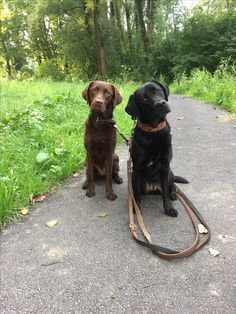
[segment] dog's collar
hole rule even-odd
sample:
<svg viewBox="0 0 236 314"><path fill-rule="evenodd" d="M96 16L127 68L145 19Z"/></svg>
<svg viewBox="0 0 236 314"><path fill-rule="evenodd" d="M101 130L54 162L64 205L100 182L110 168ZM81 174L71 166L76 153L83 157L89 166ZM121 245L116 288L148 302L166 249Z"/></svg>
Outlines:
<svg viewBox="0 0 236 314"><path fill-rule="evenodd" d="M116 122L113 117L106 119L104 119L100 117L96 117L95 122L99 124L112 124L112 125L116 124Z"/></svg>
<svg viewBox="0 0 236 314"><path fill-rule="evenodd" d="M153 127L147 124L145 124L138 120L137 122L137 126L143 131L148 132L157 132L163 129L164 127L165 129L166 123L167 125L166 121L164 121L160 122L157 126Z"/></svg>

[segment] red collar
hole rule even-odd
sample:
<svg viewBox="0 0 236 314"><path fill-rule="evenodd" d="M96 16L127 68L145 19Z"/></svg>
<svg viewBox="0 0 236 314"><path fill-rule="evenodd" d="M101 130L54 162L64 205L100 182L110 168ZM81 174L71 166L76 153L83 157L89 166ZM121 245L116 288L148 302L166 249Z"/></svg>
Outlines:
<svg viewBox="0 0 236 314"><path fill-rule="evenodd" d="M137 125L142 131L149 132L157 132L163 129L166 125L166 121L164 121L160 122L157 126L153 127L147 124L145 124L139 121L137 121Z"/></svg>

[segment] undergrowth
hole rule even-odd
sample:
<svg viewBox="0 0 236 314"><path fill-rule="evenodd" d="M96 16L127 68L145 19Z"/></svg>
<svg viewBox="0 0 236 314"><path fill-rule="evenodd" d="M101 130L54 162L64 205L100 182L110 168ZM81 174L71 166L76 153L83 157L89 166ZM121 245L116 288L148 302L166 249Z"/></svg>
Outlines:
<svg viewBox="0 0 236 314"><path fill-rule="evenodd" d="M193 70L190 77L187 77L184 73L178 78L176 79L171 87L172 92L183 94L198 99L203 100L210 103L221 107L225 109L234 114L236 114L236 66L230 66L226 63L222 63L214 74L212 74L205 69L202 70L198 69Z"/></svg>
<svg viewBox="0 0 236 314"><path fill-rule="evenodd" d="M84 123L89 111L88 106L81 96L82 91L86 84L73 84L42 82L26 82L28 89L23 91L24 97L16 97L22 93L17 82L7 81L4 85L1 96L1 100L6 110L8 102L10 110L6 111L1 108L0 131L0 227L10 220L17 220L20 208L29 206L29 199L33 196L46 193L74 172L79 170L84 164L85 152L83 143ZM128 136L132 127L132 122L129 116L124 114L124 108L129 96L138 86L131 83L117 86L123 97L123 103L115 108L115 118L121 131ZM23 82L18 82L21 87ZM18 88L12 88L12 84ZM40 94L45 94L39 98Z"/></svg>

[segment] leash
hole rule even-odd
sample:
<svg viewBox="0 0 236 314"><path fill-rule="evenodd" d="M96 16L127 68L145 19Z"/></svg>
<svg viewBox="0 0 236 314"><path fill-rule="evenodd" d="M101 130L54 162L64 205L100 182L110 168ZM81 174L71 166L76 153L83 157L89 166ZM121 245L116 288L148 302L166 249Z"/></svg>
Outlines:
<svg viewBox="0 0 236 314"><path fill-rule="evenodd" d="M129 215L130 225L129 225L132 236L138 243L146 247L151 249L154 254L162 258L170 260L173 259L178 259L186 257L194 253L204 245L209 242L210 238L210 229L204 219L196 208L193 204L181 190L175 185L177 197L184 207L189 215L195 231L196 236L194 241L188 248L181 251L174 250L167 248L154 244L151 236L146 228L142 214L135 200L133 195L132 182L132 167L131 156L130 154L127 164L128 186L128 201ZM139 239L137 232L137 225L135 225L133 208L135 209L137 221L142 232L147 242ZM207 233L201 235L199 229L199 225L203 225ZM131 150L131 141L129 144L130 152Z"/></svg>
<svg viewBox="0 0 236 314"><path fill-rule="evenodd" d="M127 161L128 190L128 199L129 225L132 237L134 238L137 243L150 249L156 255L164 259L172 260L173 259L178 259L186 257L192 254L201 248L201 247L209 242L211 235L210 229L206 222L200 213L194 205L188 198L180 189L175 183L176 196L183 206L187 212L190 218L195 231L195 239L191 245L187 248L181 251L179 251L167 248L154 244L151 236L147 229L140 209L136 202L133 194L132 181L132 163L131 159L132 137L129 141L119 129L115 122L113 125L124 140L129 148L129 158ZM136 216L139 227L146 240L146 241L139 239L137 232L137 225L135 224L134 213L133 209L135 209ZM202 225L205 229L205 233L203 234L200 233L199 228Z"/></svg>
<svg viewBox="0 0 236 314"><path fill-rule="evenodd" d="M118 132L122 138L123 138L127 145L128 146L129 145L129 141L119 129L116 123L112 126L118 131Z"/></svg>

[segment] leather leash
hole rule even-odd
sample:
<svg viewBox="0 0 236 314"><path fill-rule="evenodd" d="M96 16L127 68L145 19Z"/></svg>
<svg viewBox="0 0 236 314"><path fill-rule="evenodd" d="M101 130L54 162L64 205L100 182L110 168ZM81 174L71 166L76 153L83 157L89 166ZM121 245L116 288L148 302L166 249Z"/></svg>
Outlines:
<svg viewBox="0 0 236 314"><path fill-rule="evenodd" d="M132 162L131 158L132 140L132 135L129 141L120 131L115 123L113 127L117 129L118 132L125 141L129 149L129 158L127 161L128 190L128 200L129 220L130 224L129 225L132 236L136 242L152 250L154 254L162 258L170 260L174 259L178 259L186 257L192 254L198 250L204 245L209 242L211 235L210 229L206 222L195 206L179 188L175 183L176 195L177 197L189 215L195 231L195 239L193 243L187 248L182 251L179 251L167 248L154 244L152 238L147 229L140 209L137 204L135 200L133 195L132 180ZM137 226L134 219L134 213L133 208L135 210L137 221L142 232L144 236L147 241L140 240L137 233ZM199 225L203 225L207 233L201 234L199 230ZM163 124L158 127L158 131L159 130L166 126ZM138 126L146 129L146 125L143 124Z"/></svg>
<svg viewBox="0 0 236 314"><path fill-rule="evenodd" d="M129 140L129 151L130 155L127 164L128 186L128 206L129 210L130 230L133 237L138 243L146 247L151 249L154 254L162 258L170 260L173 259L178 259L186 257L194 253L210 240L210 229L204 219L196 208L183 192L175 185L176 190L176 194L179 200L182 204L186 210L192 222L195 232L196 236L194 241L189 247L182 251L178 251L167 248L154 244L151 236L146 228L142 214L135 200L133 195L132 182L132 171L131 150L132 144ZM140 240L137 233L137 227L134 220L134 215L133 208L135 209L137 221L142 232L147 241ZM203 225L206 229L207 233L200 236L199 224Z"/></svg>

